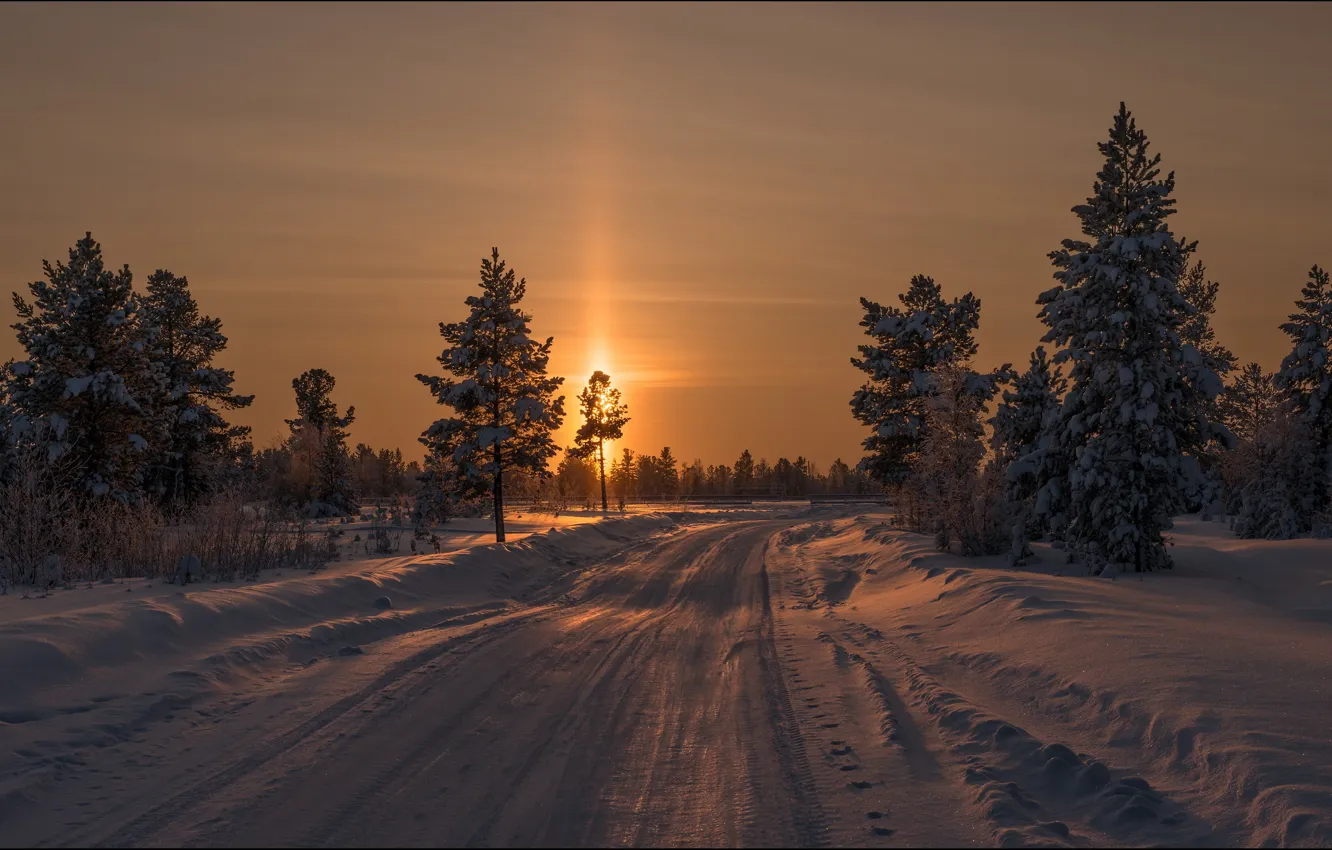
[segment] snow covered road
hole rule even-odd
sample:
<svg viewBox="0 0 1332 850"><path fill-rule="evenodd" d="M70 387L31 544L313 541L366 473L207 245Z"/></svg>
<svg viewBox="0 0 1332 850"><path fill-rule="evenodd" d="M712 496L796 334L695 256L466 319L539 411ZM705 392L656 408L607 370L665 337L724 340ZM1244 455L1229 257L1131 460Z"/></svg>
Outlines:
<svg viewBox="0 0 1332 850"><path fill-rule="evenodd" d="M630 547L552 602L454 627L444 624L368 645L362 654L333 657L221 702L212 725L150 732L137 747L121 745L118 763L83 771L63 782L53 809L11 812L2 843L58 845L580 845L804 846L882 842L890 835L885 821L870 821L855 781L870 777L824 764L826 751L847 747L829 718L839 715L836 705L820 706L790 667L790 641L780 634L764 560L769 540L790 522L753 521L692 528ZM962 829L956 838L981 838Z"/></svg>
<svg viewBox="0 0 1332 850"><path fill-rule="evenodd" d="M125 693L104 695L106 672L37 691L21 708L0 708L0 755L15 754L0 776L0 846L1244 846L1327 846L1332 780L1322 711L1331 636L1311 612L1332 585L1311 561L1307 588L1296 595L1302 617L1275 619L1259 580L1268 562L1215 561L1228 543L1205 536L1185 537L1209 568L1145 582L1114 582L1062 576L1052 552L1046 573L939 554L923 539L845 509L793 516L653 517L597 524L440 561L407 560L361 578L300 579L287 586L186 593L171 611L182 623L231 647L201 643L185 665L186 640L173 637L176 656L117 662ZM279 612L282 629L238 637L203 617L229 605ZM363 617L344 609L381 586L412 605ZM59 617L25 627L62 646ZM100 607L68 626L118 621ZM1226 644L1225 632L1271 637ZM274 607L274 599L305 599L305 606ZM293 617L315 617L296 633ZM1154 652L1167 633L1172 652Z"/></svg>

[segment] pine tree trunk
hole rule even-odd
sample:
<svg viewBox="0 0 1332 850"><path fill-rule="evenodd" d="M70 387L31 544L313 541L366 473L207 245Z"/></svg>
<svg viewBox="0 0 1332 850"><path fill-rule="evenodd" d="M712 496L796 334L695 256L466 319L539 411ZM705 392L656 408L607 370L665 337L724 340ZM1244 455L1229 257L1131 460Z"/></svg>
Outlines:
<svg viewBox="0 0 1332 850"><path fill-rule="evenodd" d="M601 486L601 497L603 514L608 512L606 481L604 458L604 440L599 440L598 445Z"/></svg>
<svg viewBox="0 0 1332 850"><path fill-rule="evenodd" d="M505 543L505 533L503 508L501 451L498 439L494 445L494 458L496 469L494 484L493 503L496 537L496 542Z"/></svg>

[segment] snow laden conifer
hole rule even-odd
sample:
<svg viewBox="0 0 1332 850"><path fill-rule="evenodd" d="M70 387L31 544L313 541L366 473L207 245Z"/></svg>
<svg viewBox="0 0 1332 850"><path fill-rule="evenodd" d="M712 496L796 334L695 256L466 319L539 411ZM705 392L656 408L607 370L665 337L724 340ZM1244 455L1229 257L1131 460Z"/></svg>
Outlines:
<svg viewBox="0 0 1332 850"><path fill-rule="evenodd" d="M1031 356L1028 369L1014 378L1011 388L1004 390L994 416L990 419L991 429L992 462L1005 470L1037 449L1045 423L1058 413L1061 398L1066 388L1066 382L1048 358L1044 347L1038 346ZM1031 495L1030 484L1019 479L1010 482L1009 489L1014 501L1018 501Z"/></svg>
<svg viewBox="0 0 1332 850"><path fill-rule="evenodd" d="M573 455L582 458L590 458L593 454L597 457L603 514L608 511L605 456L605 442L623 438L623 426L629 422L627 407L621 403L621 392L610 385L610 376L598 369L591 376L587 385L578 398L584 422L576 433L574 447L570 450Z"/></svg>
<svg viewBox="0 0 1332 850"><path fill-rule="evenodd" d="M1041 468L1039 457L1043 437L1058 418L1060 401L1067 385L1058 370L1053 368L1044 348L1039 345L1031 356L1028 369L1014 378L1011 388L1005 389L991 419L991 466L994 474L1002 479L1001 488L1013 515L1012 558L1017 563L1031 553L1027 541L1030 535L1043 533L1046 529L1034 509L1034 498L1043 483L1037 473Z"/></svg>
<svg viewBox="0 0 1332 850"><path fill-rule="evenodd" d="M234 372L213 366L213 358L228 345L219 319L201 315L185 278L162 269L148 277L146 295L142 298L140 320L150 334L149 354L166 378L163 395L153 400L153 413L159 420L163 441L152 450L156 460L149 474L148 488L163 504L186 508L201 496L217 490L226 471L234 466L250 428L230 425L221 412L250 406L254 398L233 393Z"/></svg>
<svg viewBox="0 0 1332 850"><path fill-rule="evenodd" d="M552 436L564 420L564 396L555 396L564 378L546 376L553 337L542 343L530 338L530 317L519 306L526 293L526 282L508 268L496 249L481 263L480 294L467 297L468 317L460 322L440 324L440 333L448 345L437 359L446 373L446 377L417 375L440 403L453 409L453 416L435 421L420 439L428 449L448 457L455 467L460 487L492 497L497 542L505 542L503 481L506 470L523 471L540 478L549 477L548 463L558 450Z"/></svg>
<svg viewBox="0 0 1332 850"><path fill-rule="evenodd" d="M339 415L337 404L330 398L337 380L324 369L310 369L292 381L298 417L285 421L291 431L289 441L292 456L293 476L297 482L299 499L308 515L315 517L354 514L357 510L357 496L347 444L348 429L355 419L355 407L348 407L345 415Z"/></svg>
<svg viewBox="0 0 1332 850"><path fill-rule="evenodd" d="M161 393L164 379L147 354L147 335L138 318L139 305L128 266L114 272L106 267L100 246L88 233L69 252L69 264L42 262L46 279L29 284L31 303L15 293L12 300L19 320L13 327L26 356L9 364L6 377L12 436L19 442L42 453L48 462L64 471L60 485L66 492L129 501L138 500L152 444L161 439L147 403Z"/></svg>
<svg viewBox="0 0 1332 850"><path fill-rule="evenodd" d="M902 307L885 307L862 297L860 301L865 314L860 324L873 343L859 346L860 357L850 359L853 366L870 376L850 401L854 417L873 430L862 444L868 453L858 467L885 484L902 484L918 457L928 429L924 414L926 400L936 391L929 374L946 364L968 361L977 350L973 335L979 324L980 301L970 293L949 302L943 299L941 287L930 277L919 275L912 278L908 291L898 296Z"/></svg>
<svg viewBox="0 0 1332 850"><path fill-rule="evenodd" d="M1302 513L1311 520L1313 514L1327 510L1332 497L1329 487L1332 482L1332 286L1327 272L1315 265L1309 272L1309 277L1296 304L1298 309L1280 329L1293 341L1292 351L1283 360L1275 381L1290 395L1298 419L1304 428L1310 453L1307 462L1311 474L1308 483L1301 487Z"/></svg>
<svg viewBox="0 0 1332 850"><path fill-rule="evenodd" d="M1202 480L1196 459L1214 440L1230 438L1223 426L1207 420L1207 404L1222 389L1219 377L1204 364L1200 351L1180 341L1179 328L1194 311L1176 286L1183 263L1180 247L1166 223L1173 210L1174 173L1162 178L1146 137L1121 103L1107 141L1097 145L1106 159L1086 203L1073 208L1081 223L1085 240L1064 240L1062 248L1050 254L1058 285L1039 296L1040 318L1050 328L1041 341L1059 346L1053 362L1070 364L1069 384L1050 449L1067 475L1067 488L1048 480L1046 498L1037 502L1048 512L1063 510L1067 519L1065 534L1069 547L1097 575L1108 569L1144 571L1172 566L1162 534L1196 494Z"/></svg>

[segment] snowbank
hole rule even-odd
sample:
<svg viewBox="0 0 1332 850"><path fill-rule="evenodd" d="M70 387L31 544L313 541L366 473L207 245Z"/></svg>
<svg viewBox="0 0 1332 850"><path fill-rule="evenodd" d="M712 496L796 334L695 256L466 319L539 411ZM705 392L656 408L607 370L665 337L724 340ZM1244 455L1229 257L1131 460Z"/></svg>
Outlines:
<svg viewBox="0 0 1332 850"><path fill-rule="evenodd" d="M1094 844L1332 846L1332 628L1332 540L1240 541L1217 524L1185 519L1172 534L1176 569L1165 573L1089 578L1048 545L1036 544L1039 562L1027 568L1007 569L1001 559L966 559L936 552L929 540L866 518L809 524L786 534L775 554L798 606L816 616L836 662L852 657L865 668L868 686L896 683L915 716L956 760L957 779L1003 843L1062 842L1071 826ZM886 741L893 739L894 715L885 707Z"/></svg>
<svg viewBox="0 0 1332 850"><path fill-rule="evenodd" d="M515 605L527 593L638 539L672 528L678 519L664 514L648 514L549 530L514 543L481 545L455 553L384 559L355 574L332 572L253 585L202 585L183 589L159 584L152 598L125 598L59 613L42 614L45 600L6 600L9 617L0 627L0 722L15 724L58 713L77 712L89 704L77 699L71 704L60 700L104 678L108 694L120 690L127 665L158 669L163 664L183 664L204 657L207 669L191 674L224 679L238 668L302 646L362 641L419 627L429 620ZM51 602L58 604L84 590L59 591ZM374 605L383 596L390 602L385 610Z"/></svg>

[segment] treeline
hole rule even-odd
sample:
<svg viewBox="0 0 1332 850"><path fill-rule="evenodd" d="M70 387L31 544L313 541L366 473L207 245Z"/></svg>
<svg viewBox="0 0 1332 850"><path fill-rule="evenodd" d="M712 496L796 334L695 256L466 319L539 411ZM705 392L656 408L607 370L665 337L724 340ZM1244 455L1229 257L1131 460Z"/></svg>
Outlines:
<svg viewBox="0 0 1332 850"><path fill-rule="evenodd" d="M754 498L800 498L822 494L859 494L877 492L882 488L867 474L851 467L838 458L824 471L802 456L793 461L783 457L772 465L764 457L756 461L748 450L743 451L733 465L704 465L700 458L686 464L675 459L669 446L656 455L639 453L625 447L613 461L606 476L610 495L620 506L639 500L695 499L711 497ZM558 467L553 484L555 495L571 504L596 502L599 482L596 464L568 453Z"/></svg>
<svg viewBox="0 0 1332 850"><path fill-rule="evenodd" d="M0 430L4 433L0 477L22 464L41 466L56 487L76 498L107 496L122 503L148 499L179 509L227 486L250 451L248 429L228 423L226 412L248 406L254 398L233 392L233 372L216 367L212 361L228 344L219 320L200 314L185 278L160 269L148 277L145 292L135 291L128 266L113 271L105 265L100 246L88 234L70 250L68 264L43 262L46 279L29 284L30 301L15 293L12 300L19 320L13 327L26 357L5 363L0 373Z"/></svg>
<svg viewBox="0 0 1332 850"><path fill-rule="evenodd" d="M1181 512L1224 513L1241 537L1283 538L1328 529L1332 464L1332 290L1327 273L1314 265L1288 322L1280 325L1293 347L1275 373L1252 363L1241 369L1210 326L1220 288L1197 257L1199 243L1174 236L1166 222L1174 212L1174 173L1163 176L1144 134L1122 103L1106 141L1097 145L1105 160L1086 202L1073 208L1082 232L1049 254L1057 284L1036 299L1052 355L1038 345L1020 375L1007 364L987 373L973 368L981 304L971 293L948 300L931 277L917 276L892 308L862 298L864 330L871 340L851 362L869 378L851 400L854 416L872 428L860 468L896 491L904 522L969 555L1009 551L1016 562L1030 555L1029 536L1046 536L1097 575L1107 570L1151 570L1171 566L1163 533Z"/></svg>
<svg viewBox="0 0 1332 850"><path fill-rule="evenodd" d="M49 486L75 500L104 497L128 504L150 502L172 515L187 512L201 500L225 490L241 490L251 497L332 514L355 511L357 498L393 497L413 489L420 464L405 464L400 449L375 451L362 443L349 452L346 443L355 408L341 415L331 396L336 380L324 370L312 369L293 380L297 418L288 420L288 437L256 454L247 427L230 424L227 413L250 406L254 396L235 393L233 373L213 363L228 344L219 319L200 314L186 278L161 269L148 277L144 292L135 291L129 266L113 271L106 266L100 245L88 234L69 251L69 263L43 263L46 279L29 285L29 299L14 293L13 302L19 320L13 327L26 357L5 363L0 375L0 483L8 480L21 469L48 479Z"/></svg>
<svg viewBox="0 0 1332 850"><path fill-rule="evenodd" d="M256 454L247 428L230 423L230 412L250 406L254 396L236 393L233 374L213 361L228 345L220 320L201 313L184 277L159 268L138 291L129 268L111 269L90 232L70 250L68 262L43 263L44 279L29 284L27 296L12 296L18 320L12 327L25 354L0 366L0 593L10 585L100 578L107 574L178 572L180 556L204 558L202 569L214 575L249 575L269 565L319 565L332 549L306 529L306 518L357 513L359 499L395 497L412 491L421 472L419 464L404 462L400 450L347 449L347 427L355 420L352 407L342 416L330 397L336 381L324 370L312 369L293 380L297 413L287 438Z"/></svg>
<svg viewBox="0 0 1332 850"><path fill-rule="evenodd" d="M1174 184L1123 104L1100 151L1104 160L1087 201L1072 208L1082 232L1049 254L1057 284L1036 299L1046 331L1021 374L1007 364L986 373L974 368L981 303L970 293L949 300L932 277L916 276L894 307L861 298L866 343L851 363L868 377L851 400L852 413L872 430L854 470L838 459L824 472L804 458L755 461L747 450L731 466L681 462L671 453L605 455L630 418L609 376L597 371L577 398L582 425L560 464L554 435L565 419L563 378L547 374L554 338L536 339L523 306L527 286L492 248L463 319L439 324L441 374L416 376L447 413L424 430L425 462L405 465L399 452L347 446L355 408L339 413L331 374L314 368L293 380L296 414L282 443L255 453L247 429L230 424L226 415L253 400L232 390L233 375L212 362L227 345L218 320L200 314L184 278L159 269L137 293L128 267L110 271L90 233L14 303L24 358L5 363L0 378L0 554L11 566L8 575L33 577L47 563L41 551L72 552L88 564L118 546L114 529L136 510L135 528L203 516L218 505L258 499L300 518L354 514L360 499L412 494L417 533L460 513L490 512L502 543L506 497L562 503L687 497L812 494L893 489L905 523L969 554L1008 552L1018 561L1028 556L1031 536L1049 537L1092 571L1169 567L1164 531L1183 511L1223 512L1241 537L1288 537L1328 526L1332 471L1332 284L1316 265L1283 331L1293 347L1276 372L1238 364L1210 327L1219 289L1198 257L1198 245L1170 231ZM242 525L248 512L221 510ZM70 523L82 510L101 519ZM95 542L82 528L106 529Z"/></svg>

